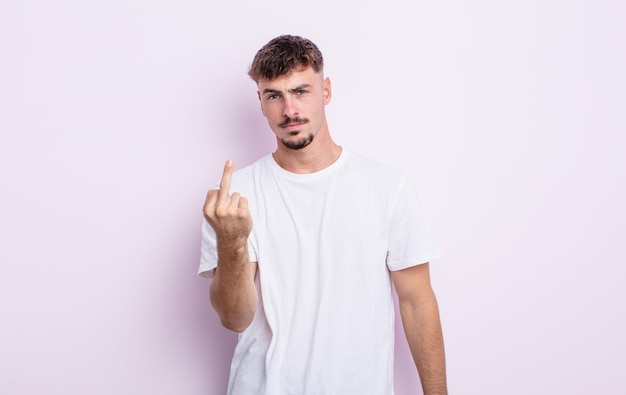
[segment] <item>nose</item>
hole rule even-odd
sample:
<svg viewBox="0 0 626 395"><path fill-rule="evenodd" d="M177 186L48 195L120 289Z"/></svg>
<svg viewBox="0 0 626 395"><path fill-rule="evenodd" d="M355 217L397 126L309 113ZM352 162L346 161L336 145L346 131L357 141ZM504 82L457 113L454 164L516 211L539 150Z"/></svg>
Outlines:
<svg viewBox="0 0 626 395"><path fill-rule="evenodd" d="M295 118L298 114L298 110L295 102L292 98L288 97L286 97L283 102L283 116L290 118Z"/></svg>

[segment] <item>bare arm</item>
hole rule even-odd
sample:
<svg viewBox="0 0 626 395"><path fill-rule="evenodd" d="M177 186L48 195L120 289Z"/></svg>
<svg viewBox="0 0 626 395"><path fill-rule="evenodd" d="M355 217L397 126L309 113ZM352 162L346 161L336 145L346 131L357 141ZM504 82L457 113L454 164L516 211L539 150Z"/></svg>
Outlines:
<svg viewBox="0 0 626 395"><path fill-rule="evenodd" d="M247 238L252 228L252 221L248 207L248 200L235 192L229 197L230 186L234 163L230 160L225 163L224 171L219 190L210 190L207 194L207 198L203 209L204 215L216 234L218 261L218 268L214 272L214 277L210 286L210 298L213 306L220 317L223 326L231 330L240 332L246 329L253 319L257 305L257 295L254 279L257 267L256 263L250 263L247 245Z"/></svg>
<svg viewBox="0 0 626 395"><path fill-rule="evenodd" d="M403 326L412 355L419 373L421 383L425 395L447 395L447 390L444 345L437 300L431 286L428 262L402 270L391 272L392 281L398 295L399 305Z"/></svg>

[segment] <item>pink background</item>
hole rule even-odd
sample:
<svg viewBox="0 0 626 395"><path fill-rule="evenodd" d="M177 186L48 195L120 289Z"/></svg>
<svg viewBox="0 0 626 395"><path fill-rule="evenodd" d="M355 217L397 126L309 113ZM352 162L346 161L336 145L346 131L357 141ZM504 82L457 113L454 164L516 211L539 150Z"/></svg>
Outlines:
<svg viewBox="0 0 626 395"><path fill-rule="evenodd" d="M625 155L626 137L626 6L619 0L540 1L354 2L351 6L329 1L314 2L100 1L63 1L23 0L0 4L0 266L0 394L223 394L235 335L221 328L207 298L207 282L197 277L201 213L205 192L219 176L224 160L233 158L239 168L273 149L274 141L258 109L254 85L245 74L255 50L275 35L294 32L315 40L323 50L336 95L328 108L331 130L339 144L407 170L416 183L446 256L432 264L433 283L439 296L447 348L450 390L454 394L626 394L625 302L626 226ZM396 380L397 395L412 395L418 379L399 329Z"/></svg>

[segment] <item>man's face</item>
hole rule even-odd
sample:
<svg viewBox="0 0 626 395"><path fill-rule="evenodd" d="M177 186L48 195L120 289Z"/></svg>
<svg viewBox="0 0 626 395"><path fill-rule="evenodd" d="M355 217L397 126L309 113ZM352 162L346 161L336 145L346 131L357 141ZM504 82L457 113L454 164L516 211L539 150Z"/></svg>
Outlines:
<svg viewBox="0 0 626 395"><path fill-rule="evenodd" d="M262 80L258 82L258 93L263 114L267 119L270 127L280 142L289 149L298 150L308 146L322 128L326 128L325 105L330 102L331 94L331 88L329 78L324 79L322 73L315 73L312 68L307 68L270 81Z"/></svg>

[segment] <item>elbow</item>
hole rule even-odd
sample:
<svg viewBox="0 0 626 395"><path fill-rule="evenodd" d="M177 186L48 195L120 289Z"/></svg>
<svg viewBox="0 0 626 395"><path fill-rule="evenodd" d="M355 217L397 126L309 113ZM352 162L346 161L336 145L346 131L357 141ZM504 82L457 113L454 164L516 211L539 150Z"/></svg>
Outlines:
<svg viewBox="0 0 626 395"><path fill-rule="evenodd" d="M221 322L222 326L229 330L230 330L237 333L241 333L247 329L250 325L251 324L251 320L245 320L247 321L229 319L222 317L221 318Z"/></svg>
<svg viewBox="0 0 626 395"><path fill-rule="evenodd" d="M216 300L212 299L212 304L220 319L221 325L227 329L239 333L243 332L249 327L253 320L255 313L255 309L242 309L241 306L232 306L219 303Z"/></svg>
<svg viewBox="0 0 626 395"><path fill-rule="evenodd" d="M210 289L210 300L213 307L220 319L221 325L227 329L239 333L243 332L249 327L253 320L256 313L257 304L258 300L255 293L250 293L244 297L237 295L226 295L217 291L213 283Z"/></svg>

